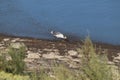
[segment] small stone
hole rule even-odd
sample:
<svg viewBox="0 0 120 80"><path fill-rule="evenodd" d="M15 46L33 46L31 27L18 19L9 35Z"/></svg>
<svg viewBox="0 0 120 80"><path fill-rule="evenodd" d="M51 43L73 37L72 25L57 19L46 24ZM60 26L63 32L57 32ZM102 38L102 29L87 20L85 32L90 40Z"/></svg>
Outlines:
<svg viewBox="0 0 120 80"><path fill-rule="evenodd" d="M117 57L114 57L114 60L119 60L120 62L120 55L119 53Z"/></svg>
<svg viewBox="0 0 120 80"><path fill-rule="evenodd" d="M81 58L84 56L81 54L79 54L78 57Z"/></svg>
<svg viewBox="0 0 120 80"><path fill-rule="evenodd" d="M49 52L53 50L51 49L45 49L47 48L43 49L43 51L48 51Z"/></svg>
<svg viewBox="0 0 120 80"><path fill-rule="evenodd" d="M2 43L0 43L0 47L3 46L5 45Z"/></svg>
<svg viewBox="0 0 120 80"><path fill-rule="evenodd" d="M50 54L43 54L43 56L42 57L46 59L59 59L64 56L55 55L57 54L53 52L48 53Z"/></svg>
<svg viewBox="0 0 120 80"><path fill-rule="evenodd" d="M6 59L7 61L12 60L11 56L7 56Z"/></svg>
<svg viewBox="0 0 120 80"><path fill-rule="evenodd" d="M64 57L62 57L57 60L64 61L69 61L71 59Z"/></svg>
<svg viewBox="0 0 120 80"><path fill-rule="evenodd" d="M4 38L3 41L7 42L7 41L11 40L8 38Z"/></svg>
<svg viewBox="0 0 120 80"><path fill-rule="evenodd" d="M59 50L57 49L53 49L54 52L59 52Z"/></svg>
<svg viewBox="0 0 120 80"><path fill-rule="evenodd" d="M12 42L13 43L14 43L20 40L20 38L16 38L10 41Z"/></svg>
<svg viewBox="0 0 120 80"><path fill-rule="evenodd" d="M80 59L72 59L73 63L74 62L80 63Z"/></svg>
<svg viewBox="0 0 120 80"><path fill-rule="evenodd" d="M29 53L27 56L27 58L35 59L39 59L41 55L38 53Z"/></svg>
<svg viewBox="0 0 120 80"><path fill-rule="evenodd" d="M70 56L74 57L78 55L77 51L71 50L69 50L68 53Z"/></svg>
<svg viewBox="0 0 120 80"><path fill-rule="evenodd" d="M114 65L114 62L108 61L108 65Z"/></svg>

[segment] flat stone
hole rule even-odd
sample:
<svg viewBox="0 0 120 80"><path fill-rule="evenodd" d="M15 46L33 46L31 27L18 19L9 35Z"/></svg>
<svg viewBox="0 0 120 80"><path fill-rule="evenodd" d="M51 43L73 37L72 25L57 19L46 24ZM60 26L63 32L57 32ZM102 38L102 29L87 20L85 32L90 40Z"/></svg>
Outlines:
<svg viewBox="0 0 120 80"><path fill-rule="evenodd" d="M27 58L34 59L39 59L41 55L42 54L36 53L29 53L27 56Z"/></svg>
<svg viewBox="0 0 120 80"><path fill-rule="evenodd" d="M43 49L43 51L49 51L49 52L53 50L51 49L45 49L47 48Z"/></svg>
<svg viewBox="0 0 120 80"><path fill-rule="evenodd" d="M13 43L14 43L20 40L20 38L16 38L10 41L12 42Z"/></svg>
<svg viewBox="0 0 120 80"><path fill-rule="evenodd" d="M3 41L6 42L10 40L9 38L4 38Z"/></svg>
<svg viewBox="0 0 120 80"><path fill-rule="evenodd" d="M73 50L69 50L68 53L70 56L78 56L78 52Z"/></svg>
<svg viewBox="0 0 120 80"><path fill-rule="evenodd" d="M106 62L109 64L107 65L114 65L115 63L110 61Z"/></svg>
<svg viewBox="0 0 120 80"><path fill-rule="evenodd" d="M120 62L119 60L113 60L113 62L118 63Z"/></svg>
<svg viewBox="0 0 120 80"><path fill-rule="evenodd" d="M0 47L3 46L5 45L2 43L0 43Z"/></svg>
<svg viewBox="0 0 120 80"><path fill-rule="evenodd" d="M80 59L72 59L73 63L74 62L80 63Z"/></svg>
<svg viewBox="0 0 120 80"><path fill-rule="evenodd" d="M57 49L52 49L54 50L52 51L59 52L59 50Z"/></svg>
<svg viewBox="0 0 120 80"><path fill-rule="evenodd" d="M84 56L81 54L79 54L78 57L81 58Z"/></svg>
<svg viewBox="0 0 120 80"><path fill-rule="evenodd" d="M2 46L1 45L0 50L3 50L7 48L3 46Z"/></svg>
<svg viewBox="0 0 120 80"><path fill-rule="evenodd" d="M43 54L42 57L46 59L59 59L63 57L64 56L60 56L53 52L48 53L50 54Z"/></svg>
<svg viewBox="0 0 120 80"><path fill-rule="evenodd" d="M119 60L120 62L120 55L119 53L117 57L114 57L114 60Z"/></svg>
<svg viewBox="0 0 120 80"><path fill-rule="evenodd" d="M57 60L63 61L67 61L71 60L65 57L62 57Z"/></svg>

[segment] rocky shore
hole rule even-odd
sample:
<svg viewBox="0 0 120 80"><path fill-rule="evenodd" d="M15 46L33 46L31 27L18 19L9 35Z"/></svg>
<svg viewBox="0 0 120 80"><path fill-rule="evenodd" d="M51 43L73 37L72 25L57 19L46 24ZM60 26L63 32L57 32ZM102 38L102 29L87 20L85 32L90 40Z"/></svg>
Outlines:
<svg viewBox="0 0 120 80"><path fill-rule="evenodd" d="M27 69L30 70L38 69L41 65L42 66L47 69L53 66L54 64L54 62L59 64L60 63L64 64L70 68L72 69L76 69L80 67L79 66L81 62L81 60L80 60L82 56L79 50L79 54L77 50L77 49L82 47L80 46L84 44L81 42L69 42L61 40L62 41L47 40L43 40L31 38L19 37L12 36L0 35L0 51L7 51L7 47L10 45L15 48L18 48L18 50L20 46L26 46L26 58L24 60L27 66ZM95 43L93 44L97 46L95 47L101 47L103 54L106 49L108 53L108 55L107 53L109 60L108 64L115 64L119 66L120 66L120 46L118 46L107 44L99 43Z"/></svg>

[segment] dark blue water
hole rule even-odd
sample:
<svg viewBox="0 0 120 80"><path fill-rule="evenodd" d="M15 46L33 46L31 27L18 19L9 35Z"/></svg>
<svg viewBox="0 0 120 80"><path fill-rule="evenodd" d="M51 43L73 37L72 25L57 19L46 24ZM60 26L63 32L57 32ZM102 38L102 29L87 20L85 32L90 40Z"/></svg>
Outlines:
<svg viewBox="0 0 120 80"><path fill-rule="evenodd" d="M48 39L52 39L54 37L48 33L52 30L60 31L66 34L66 35L70 35L74 36L81 37L85 36L89 34L93 40L97 41L101 41L107 43L116 44L120 44L120 0L0 0L0 33L13 34L11 35L24 36L31 37Z"/></svg>

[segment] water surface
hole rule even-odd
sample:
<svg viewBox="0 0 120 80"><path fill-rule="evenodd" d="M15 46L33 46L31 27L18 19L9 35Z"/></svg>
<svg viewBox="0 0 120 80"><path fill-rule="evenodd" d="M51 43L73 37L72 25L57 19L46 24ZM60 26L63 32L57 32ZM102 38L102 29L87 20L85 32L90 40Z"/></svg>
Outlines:
<svg viewBox="0 0 120 80"><path fill-rule="evenodd" d="M120 35L119 37L120 31L120 1L118 0L0 0L0 33L4 33L21 36L34 37L38 38L53 39L53 36L49 34L50 30L53 30L60 31L66 34L67 35L69 35L81 37L85 36L89 34L93 40L98 41L100 41L113 44L120 44Z"/></svg>

